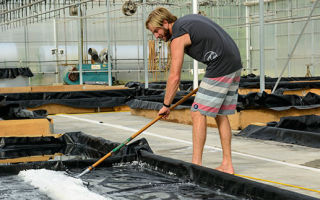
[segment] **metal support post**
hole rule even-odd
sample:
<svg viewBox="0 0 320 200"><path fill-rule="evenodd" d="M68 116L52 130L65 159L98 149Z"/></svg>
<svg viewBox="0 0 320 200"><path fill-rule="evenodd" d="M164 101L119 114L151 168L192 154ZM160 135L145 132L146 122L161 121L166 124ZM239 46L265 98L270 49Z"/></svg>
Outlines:
<svg viewBox="0 0 320 200"><path fill-rule="evenodd" d="M54 16L55 14L53 21L54 35L55 49L56 65L55 71L56 73L56 83L59 83L59 71L58 67L59 61L58 51L59 53L58 46L58 33L56 12L54 12ZM54 2L54 9L56 9L56 2Z"/></svg>
<svg viewBox="0 0 320 200"><path fill-rule="evenodd" d="M81 1L79 0L78 9L79 24L78 33L79 31L78 36L79 37L78 44L78 49L79 53L78 51L79 59L79 73L80 81L79 79L80 85L83 85L83 77L82 70L83 58L82 60L83 55L82 42L81 44L82 38L82 26L81 21L82 21L81 17L82 19L81 10Z"/></svg>
<svg viewBox="0 0 320 200"><path fill-rule="evenodd" d="M112 71L111 66L112 68L111 63L111 46L110 42L111 34L110 17L110 0L106 0L107 10L107 41L108 45L107 43L108 49L108 85L111 86L112 86Z"/></svg>
<svg viewBox="0 0 320 200"><path fill-rule="evenodd" d="M246 13L245 11L246 15L246 67L248 71L249 69L249 74L253 73L252 72L251 59L250 61L251 56L250 53L251 55L250 46L251 48L250 39L250 18L249 20L250 14L250 10L249 6L246 6ZM245 0L247 1L249 0Z"/></svg>
<svg viewBox="0 0 320 200"><path fill-rule="evenodd" d="M193 61L193 76L194 74L193 79L193 89L194 89L198 88L198 61L194 60ZM193 10L193 14L197 14L198 12L198 7L197 0L193 0L192 2Z"/></svg>
<svg viewBox="0 0 320 200"><path fill-rule="evenodd" d="M289 63L289 62L291 59L300 40L306 28L317 5L320 0L316 0L313 4L311 11L301 31L295 43L293 48L288 56L286 63L282 70L272 91L273 94L277 88L278 85L283 74Z"/></svg>
<svg viewBox="0 0 320 200"><path fill-rule="evenodd" d="M259 7L260 13L259 11L260 18L259 16L260 32L259 36L260 46L259 44L260 48L260 93L262 93L265 89L265 74L264 57L264 0L259 0Z"/></svg>
<svg viewBox="0 0 320 200"><path fill-rule="evenodd" d="M146 19L146 9L145 4L146 6L146 0L143 0L142 11L142 25L143 41L143 55L144 63L145 79L145 88L148 88L148 81L149 83L148 76L148 68L147 51L147 32L146 32L144 23Z"/></svg>

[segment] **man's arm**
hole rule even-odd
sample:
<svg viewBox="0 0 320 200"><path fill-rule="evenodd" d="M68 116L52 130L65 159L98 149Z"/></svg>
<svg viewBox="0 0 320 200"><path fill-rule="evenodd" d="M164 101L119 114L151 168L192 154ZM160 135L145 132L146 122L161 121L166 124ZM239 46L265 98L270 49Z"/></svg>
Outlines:
<svg viewBox="0 0 320 200"><path fill-rule="evenodd" d="M184 56L184 51L185 47L191 44L191 42L189 34L185 34L175 39L171 42L170 50L171 48L171 64L169 76L167 81L166 90L164 101L164 104L168 105L172 105L171 104L176 94L176 92L179 86L181 74L181 72ZM168 107L163 106L163 108L158 113L164 115L164 119L165 118L169 115L170 111Z"/></svg>

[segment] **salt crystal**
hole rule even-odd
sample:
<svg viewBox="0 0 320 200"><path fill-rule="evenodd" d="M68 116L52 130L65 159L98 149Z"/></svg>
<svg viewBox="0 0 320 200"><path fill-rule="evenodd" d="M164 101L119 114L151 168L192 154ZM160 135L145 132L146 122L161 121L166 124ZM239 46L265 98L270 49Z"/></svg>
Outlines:
<svg viewBox="0 0 320 200"><path fill-rule="evenodd" d="M36 170L33 169L21 171L18 175L20 177L26 182L29 183L40 190L42 192L46 194L46 195L54 200L86 200L90 199L99 200L107 200L108 198L102 196L91 191L83 185L83 180L79 179L68 176L65 172L48 170L44 169L40 169Z"/></svg>

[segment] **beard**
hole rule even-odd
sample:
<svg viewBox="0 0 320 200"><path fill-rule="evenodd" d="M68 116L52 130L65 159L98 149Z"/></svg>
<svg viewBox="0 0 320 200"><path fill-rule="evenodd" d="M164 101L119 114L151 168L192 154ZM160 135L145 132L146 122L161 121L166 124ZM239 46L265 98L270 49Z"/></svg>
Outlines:
<svg viewBox="0 0 320 200"><path fill-rule="evenodd" d="M170 29L163 28L164 32L164 41L166 42L170 39L172 35L169 30Z"/></svg>

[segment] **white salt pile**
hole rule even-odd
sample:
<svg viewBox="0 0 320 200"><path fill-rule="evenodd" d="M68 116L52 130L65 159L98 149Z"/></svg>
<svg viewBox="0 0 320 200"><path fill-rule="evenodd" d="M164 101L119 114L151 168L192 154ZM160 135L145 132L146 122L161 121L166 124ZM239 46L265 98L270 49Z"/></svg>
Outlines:
<svg viewBox="0 0 320 200"><path fill-rule="evenodd" d="M46 195L54 200L104 200L108 199L104 197L89 190L83 184L81 179L74 178L67 175L63 172L43 169L33 170L29 170L21 171L18 176L22 178L25 182L29 183L40 190L42 192L46 194Z"/></svg>

